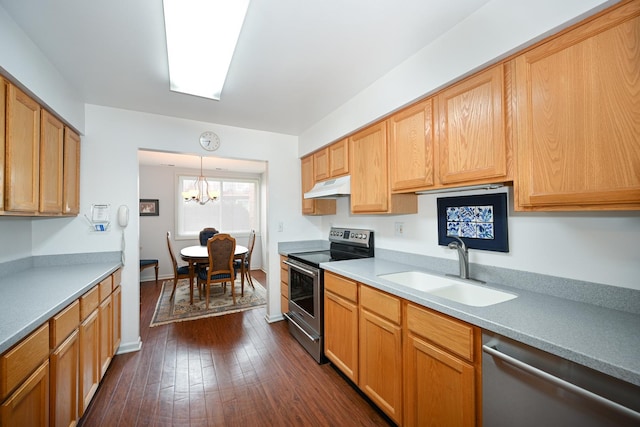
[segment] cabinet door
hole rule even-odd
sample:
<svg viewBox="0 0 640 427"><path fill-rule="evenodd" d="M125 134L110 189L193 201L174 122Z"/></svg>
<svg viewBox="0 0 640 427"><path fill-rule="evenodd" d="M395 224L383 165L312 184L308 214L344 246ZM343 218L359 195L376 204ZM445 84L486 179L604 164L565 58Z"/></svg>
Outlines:
<svg viewBox="0 0 640 427"><path fill-rule="evenodd" d="M302 192L301 196L302 200L302 213L308 215L316 215L335 214L336 210L336 201L324 199L322 200L308 199L304 199L304 193L312 189L315 184L313 155L309 155L301 159L301 172Z"/></svg>
<svg viewBox="0 0 640 427"><path fill-rule="evenodd" d="M463 361L434 346L414 335L408 334L405 346L405 426L430 426L435 427L444 426L457 427L476 425L474 369L473 365Z"/></svg>
<svg viewBox="0 0 640 427"><path fill-rule="evenodd" d="M64 134L64 127L63 123L47 111L43 109L41 113L40 146L40 160L39 177L40 181L39 202L39 211L42 213L61 213L63 201L63 156Z"/></svg>
<svg viewBox="0 0 640 427"><path fill-rule="evenodd" d="M5 207L6 211L38 212L39 196L39 163L40 105L13 85L9 84L7 98L6 143L6 168Z"/></svg>
<svg viewBox="0 0 640 427"><path fill-rule="evenodd" d="M74 426L78 418L78 402L79 396L78 392L79 368L79 333L77 329L51 354L50 360L51 364L50 369L51 377L50 398L50 419L54 427L65 427Z"/></svg>
<svg viewBox="0 0 640 427"><path fill-rule="evenodd" d="M287 258L280 255L280 267L281 289L281 312L284 313L289 311L288 302L288 266L283 261Z"/></svg>
<svg viewBox="0 0 640 427"><path fill-rule="evenodd" d="M49 361L47 360L4 402L0 408L0 425L5 426L24 426L45 427L49 427Z"/></svg>
<svg viewBox="0 0 640 427"><path fill-rule="evenodd" d="M433 99L429 99L393 115L389 121L390 130L389 135L389 149L391 185L393 191L422 189L434 185L434 134L433 111Z"/></svg>
<svg viewBox="0 0 640 427"><path fill-rule="evenodd" d="M121 342L121 286L117 285L114 290L112 295L113 305L113 337L112 342L113 346L112 355L115 355L118 349Z"/></svg>
<svg viewBox="0 0 640 427"><path fill-rule="evenodd" d="M330 292L325 292L324 300L325 308L325 355L352 381L358 385L358 310L356 304Z"/></svg>
<svg viewBox="0 0 640 427"><path fill-rule="evenodd" d="M316 182L324 180L330 178L329 163L329 152L328 147L313 154L314 172L314 181Z"/></svg>
<svg viewBox="0 0 640 427"><path fill-rule="evenodd" d="M640 61L640 2L631 2L515 58L517 103L515 124L518 144L518 175L516 183L516 209L527 210L640 209L640 103L638 99L640 88L638 73Z"/></svg>
<svg viewBox="0 0 640 427"><path fill-rule="evenodd" d="M346 138L338 142L334 143L328 147L329 155L329 176L333 178L338 176L347 175L349 171L348 139Z"/></svg>
<svg viewBox="0 0 640 427"><path fill-rule="evenodd" d="M77 215L79 211L80 159L80 136L67 127L65 127L64 154L64 172L63 207L63 214L73 214Z"/></svg>
<svg viewBox="0 0 640 427"><path fill-rule="evenodd" d="M0 134L0 211L4 211L4 206L5 172L5 140L6 132L2 131ZM6 110L7 82L0 76L0 129L6 130Z"/></svg>
<svg viewBox="0 0 640 427"><path fill-rule="evenodd" d="M304 198L304 193L309 191L313 188L314 182L313 155L301 158L301 169L302 195L302 214L314 214L314 200Z"/></svg>
<svg viewBox="0 0 640 427"><path fill-rule="evenodd" d="M438 95L438 119L439 175L441 183L446 184L499 180L505 178L507 173L507 140L505 136L503 65L498 65L469 78L445 90Z"/></svg>
<svg viewBox="0 0 640 427"><path fill-rule="evenodd" d="M80 325L80 378L79 387L80 399L79 413L80 417L84 413L97 389L100 378L100 367L99 363L100 347L100 335L98 310L94 310Z"/></svg>
<svg viewBox="0 0 640 427"><path fill-rule="evenodd" d="M360 312L359 335L360 342L359 357L360 365L359 386L373 401L379 407L398 424L402 425L402 386L403 382L402 361L402 339L401 326L391 322L361 306ZM396 301L399 307L399 300Z"/></svg>
<svg viewBox="0 0 640 427"><path fill-rule="evenodd" d="M387 212L389 208L389 196L387 156L386 122L381 122L351 136L350 141L351 175L351 212L356 213L364 213Z"/></svg>
<svg viewBox="0 0 640 427"><path fill-rule="evenodd" d="M100 379L103 377L111 361L113 353L113 304L111 295L109 295L102 302L99 307L99 321L98 321L100 332L100 348L99 352L100 364Z"/></svg>

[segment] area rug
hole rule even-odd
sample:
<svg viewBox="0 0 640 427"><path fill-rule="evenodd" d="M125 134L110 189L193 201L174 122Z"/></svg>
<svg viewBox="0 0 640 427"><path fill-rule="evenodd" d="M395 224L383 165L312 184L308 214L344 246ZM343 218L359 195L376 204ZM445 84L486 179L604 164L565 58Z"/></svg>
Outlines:
<svg viewBox="0 0 640 427"><path fill-rule="evenodd" d="M194 304L190 305L189 288L189 279L179 279L174 299L170 299L173 286L173 280L164 280L162 290L151 322L150 327L176 322L192 320L238 312L261 307L266 305L266 290L257 280L253 279L255 290L245 281L244 296L241 296L241 283L239 278L235 281L236 305L233 304L230 288L228 284L224 293L220 284L213 284L210 289L210 302L208 311L206 307L205 294L204 289L200 300L197 286L194 282Z"/></svg>

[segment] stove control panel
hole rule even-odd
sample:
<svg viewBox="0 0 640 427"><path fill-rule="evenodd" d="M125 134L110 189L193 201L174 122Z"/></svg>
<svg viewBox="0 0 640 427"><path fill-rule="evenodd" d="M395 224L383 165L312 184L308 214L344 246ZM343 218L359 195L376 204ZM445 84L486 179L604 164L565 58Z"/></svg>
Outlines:
<svg viewBox="0 0 640 427"><path fill-rule="evenodd" d="M332 227L329 234L329 240L332 242L352 244L368 247L372 242L373 238L373 231L364 229L352 229Z"/></svg>

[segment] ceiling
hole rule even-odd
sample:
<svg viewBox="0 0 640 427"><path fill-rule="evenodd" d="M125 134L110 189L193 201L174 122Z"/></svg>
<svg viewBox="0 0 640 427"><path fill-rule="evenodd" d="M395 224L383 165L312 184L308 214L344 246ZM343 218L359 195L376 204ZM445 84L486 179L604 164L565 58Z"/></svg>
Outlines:
<svg viewBox="0 0 640 427"><path fill-rule="evenodd" d="M127 0L92 1L82 0L0 0L0 5L36 44L87 103L227 125L294 135L300 134L490 0L405 0L401 2L384 0L252 0L220 100L216 101L173 92L169 88L162 0L131 1Z"/></svg>
<svg viewBox="0 0 640 427"><path fill-rule="evenodd" d="M250 4L220 102L169 91L162 0L131 1L127 0L92 1L82 0L0 0L0 5L35 43L86 103L239 127L293 135L300 134L490 0L406 0L399 2L387 0L253 0ZM173 165L178 168L200 168L200 157L149 151L140 151L139 164L160 166ZM256 173L265 172L266 163L208 157L204 169Z"/></svg>

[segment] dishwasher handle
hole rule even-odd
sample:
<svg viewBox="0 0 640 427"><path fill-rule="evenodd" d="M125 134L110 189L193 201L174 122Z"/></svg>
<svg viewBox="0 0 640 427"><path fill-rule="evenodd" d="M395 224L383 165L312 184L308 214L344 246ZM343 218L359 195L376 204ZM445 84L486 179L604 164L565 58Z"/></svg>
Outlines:
<svg viewBox="0 0 640 427"><path fill-rule="evenodd" d="M500 351L497 348L486 345L482 345L483 352L484 352L524 371L530 374L543 379L557 386L568 390L580 396L600 403L610 409L620 412L637 420L640 421L640 413L592 392L548 373L519 360Z"/></svg>

